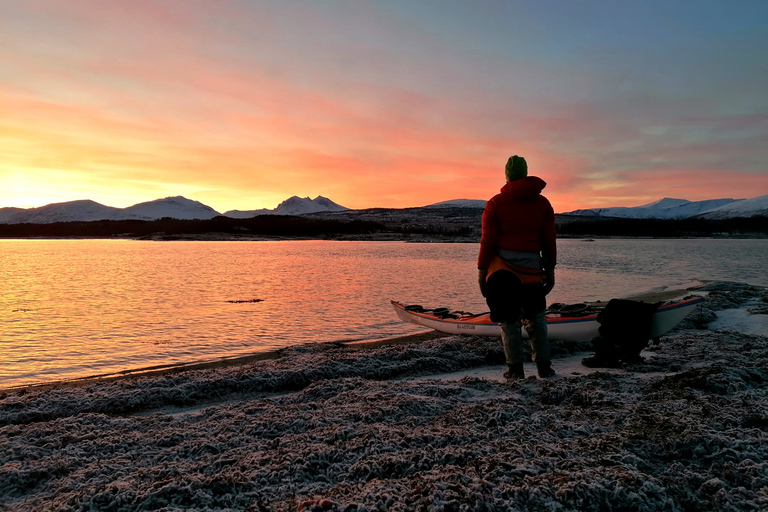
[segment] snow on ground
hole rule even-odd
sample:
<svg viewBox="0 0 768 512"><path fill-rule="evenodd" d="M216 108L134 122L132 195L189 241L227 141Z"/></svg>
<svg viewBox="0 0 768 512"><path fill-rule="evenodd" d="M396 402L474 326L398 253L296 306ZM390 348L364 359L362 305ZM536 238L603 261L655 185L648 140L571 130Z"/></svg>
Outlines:
<svg viewBox="0 0 768 512"><path fill-rule="evenodd" d="M717 312L717 319L710 324L709 328L715 330L721 330L736 331L749 334L764 335L768 332L768 310L760 314L756 314L749 309L739 308L721 310Z"/></svg>
<svg viewBox="0 0 768 512"><path fill-rule="evenodd" d="M455 336L371 347L330 344L308 345L281 350L276 358L227 367L0 394L0 510L298 511L514 510L533 511L604 510L683 511L768 509L768 335L739 332L717 315L729 309L753 310L752 316L764 316L768 295L760 288L709 291L707 302L678 329L647 350L644 362L620 369L592 370L579 366L580 359L588 355L589 343L559 343L553 346L556 379L538 380L530 363L525 381L509 383L502 380L503 356L497 339ZM713 320L720 323L717 331L706 328Z"/></svg>

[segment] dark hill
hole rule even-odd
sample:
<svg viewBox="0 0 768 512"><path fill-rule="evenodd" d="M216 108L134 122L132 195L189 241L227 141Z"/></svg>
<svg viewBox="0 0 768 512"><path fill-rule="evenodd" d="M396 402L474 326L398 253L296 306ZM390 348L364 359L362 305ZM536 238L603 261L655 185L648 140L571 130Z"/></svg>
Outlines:
<svg viewBox="0 0 768 512"><path fill-rule="evenodd" d="M0 238L53 237L91 237L104 238L115 237L144 238L207 237L213 234L223 237L239 238L256 237L281 237L395 239L412 239L413 235L448 241L476 242L480 240L482 208L430 207L397 209L377 208L336 212L325 212L296 216L262 215L246 219L238 219L220 216L209 220L181 220L168 218L152 221L125 220L121 221L67 222L44 224L0 224ZM717 219L694 218L674 220L648 219L631 219L556 215L558 236L621 237L768 237L768 217Z"/></svg>

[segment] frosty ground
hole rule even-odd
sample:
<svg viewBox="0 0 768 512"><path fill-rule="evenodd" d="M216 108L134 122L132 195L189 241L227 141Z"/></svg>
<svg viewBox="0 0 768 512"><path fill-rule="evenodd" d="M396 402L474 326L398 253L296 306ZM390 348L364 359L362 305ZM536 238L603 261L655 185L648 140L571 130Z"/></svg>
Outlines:
<svg viewBox="0 0 768 512"><path fill-rule="evenodd" d="M1 393L0 398L0 510L192 511L401 510L643 511L768 510L768 293L759 287L715 286L703 291L707 301L682 325L644 353L645 362L620 369L590 370L578 364L589 352L589 343L557 343L553 348L557 379L540 380L528 364L529 379L509 384L502 379L503 356L497 339L451 336L373 346L319 344L283 349L273 358L235 366Z"/></svg>

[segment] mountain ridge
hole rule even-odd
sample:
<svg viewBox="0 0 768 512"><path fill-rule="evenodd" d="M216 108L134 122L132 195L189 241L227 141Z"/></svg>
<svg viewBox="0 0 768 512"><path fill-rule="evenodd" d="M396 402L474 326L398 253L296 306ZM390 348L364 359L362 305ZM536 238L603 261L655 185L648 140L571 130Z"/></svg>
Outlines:
<svg viewBox="0 0 768 512"><path fill-rule="evenodd" d="M182 196L171 196L141 203L124 208L111 207L88 199L49 204L41 207L27 209L12 207L0 208L0 224L43 224L61 222L84 222L102 220L157 220L163 218L171 218L183 220L208 220L218 216L225 216L233 218L248 218L260 215L303 215L312 213L345 211L349 209L319 195L314 199L293 196L281 203L273 210L266 209L246 211L231 210L223 214L200 202L188 199Z"/></svg>
<svg viewBox="0 0 768 512"><path fill-rule="evenodd" d="M319 195L315 198L292 196L273 209L245 210L231 210L222 214L201 202L188 199L182 196L173 196L140 203L124 208L110 207L88 199L49 204L41 207L27 209L12 207L0 208L0 224L40 224L60 222L86 222L100 220L157 220L163 218L171 218L185 220L207 220L220 216L243 219L263 215L280 215L299 216L303 215L365 212L373 209L353 210L340 205L325 197ZM738 217L768 216L768 195L747 199L736 199L728 198L699 201L671 198L663 198L654 202L634 207L616 207L583 209L557 214L563 216L587 218L659 219L682 219L689 218L722 219ZM459 209L479 209L484 207L485 201L473 199L456 199L430 204L416 209L438 210L442 208Z"/></svg>
<svg viewBox="0 0 768 512"><path fill-rule="evenodd" d="M634 207L614 207L582 209L562 213L561 215L596 218L651 219L719 218L737 217L741 216L748 217L760 215L768 215L768 195L748 199L737 199L727 198L698 201L691 201L683 199L665 198L647 204Z"/></svg>
<svg viewBox="0 0 768 512"><path fill-rule="evenodd" d="M224 216L235 218L249 218L258 215L302 215L312 213L345 211L349 209L340 205L325 197L318 195L314 200L308 197L302 198L297 196L293 196L283 201L274 210L265 209L241 211L242 210L231 210L224 213Z"/></svg>

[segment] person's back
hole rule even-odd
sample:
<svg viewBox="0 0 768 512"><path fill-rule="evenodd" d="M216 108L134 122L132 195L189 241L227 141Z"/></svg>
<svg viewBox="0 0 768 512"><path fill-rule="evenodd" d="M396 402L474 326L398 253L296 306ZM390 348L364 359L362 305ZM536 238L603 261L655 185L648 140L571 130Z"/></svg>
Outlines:
<svg viewBox="0 0 768 512"><path fill-rule="evenodd" d="M509 378L524 378L520 318L526 318L526 328L531 342L533 357L541 377L549 377L555 375L551 367L545 315L546 304L545 295L554 287L554 269L556 262L556 246L554 212L550 203L541 193L546 184L541 178L527 175L527 164L522 157L514 156L509 159L505 168L506 183L499 193L487 202L482 218L482 233L478 263L480 288L491 310L491 319L501 324L502 342L510 370L504 374Z"/></svg>
<svg viewBox="0 0 768 512"><path fill-rule="evenodd" d="M502 249L517 251L542 252L545 260L555 260L556 254L554 212L550 202L541 193L546 184L542 179L534 176L526 176L513 181L509 181L502 187L501 192L493 197L487 202L483 217L481 245L478 266L488 268L495 250Z"/></svg>

